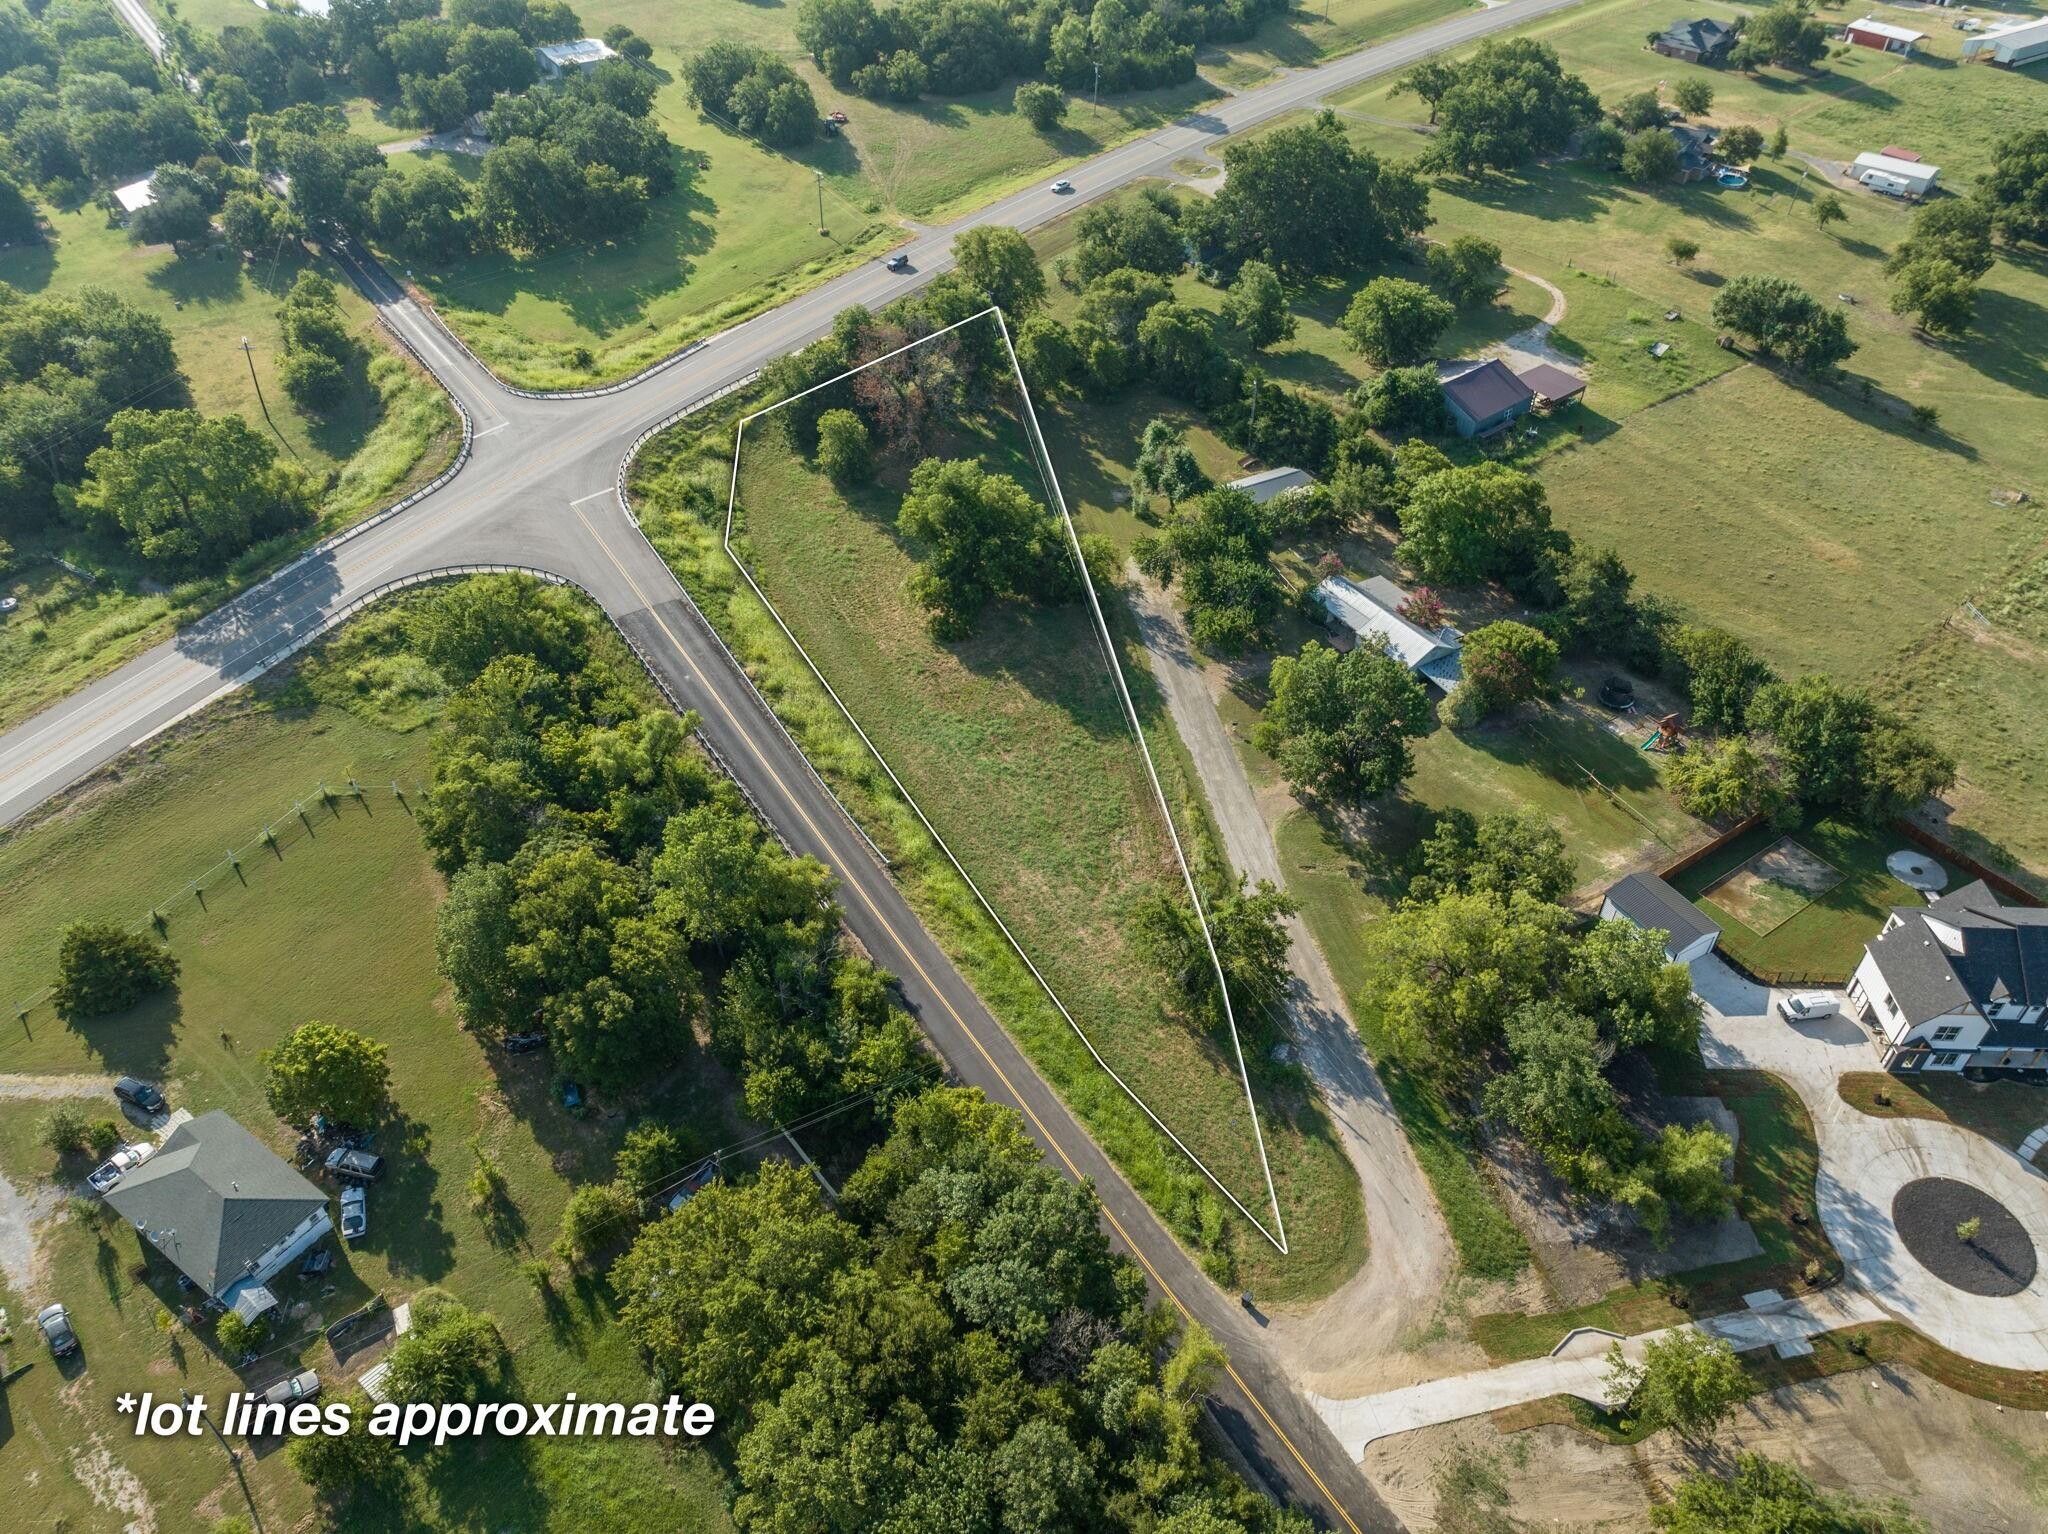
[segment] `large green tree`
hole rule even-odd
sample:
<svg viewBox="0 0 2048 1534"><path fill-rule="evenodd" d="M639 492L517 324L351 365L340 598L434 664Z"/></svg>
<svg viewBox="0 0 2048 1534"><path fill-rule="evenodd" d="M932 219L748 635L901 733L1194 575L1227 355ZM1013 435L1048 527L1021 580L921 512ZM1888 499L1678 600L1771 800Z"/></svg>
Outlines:
<svg viewBox="0 0 2048 1534"><path fill-rule="evenodd" d="M1249 495L1225 488L1208 491L1180 508L1158 535L1142 537L1132 551L1142 571L1155 580L1178 589L1193 638L1205 647L1225 654L1241 652L1267 634L1281 610L1281 590L1270 560L1271 530Z"/></svg>
<svg viewBox="0 0 2048 1534"><path fill-rule="evenodd" d="M2009 240L2048 244L2048 127L2034 127L2001 139L1993 145L1991 170L1979 181L1978 192L1999 229Z"/></svg>
<svg viewBox="0 0 2048 1534"><path fill-rule="evenodd" d="M1678 1481L1670 1501L1650 1508L1651 1526L1662 1534L1928 1534L1928 1525L1895 1499L1881 1503L1822 1490L1797 1469L1754 1453L1737 1453L1730 1474L1709 1467L1692 1471Z"/></svg>
<svg viewBox="0 0 2048 1534"><path fill-rule="evenodd" d="M1465 61L1453 66L1456 81L1441 91L1431 105L1437 130L1424 157L1427 163L1466 177L1509 168L1535 156L1562 150L1576 131L1598 117L1599 101L1581 79L1565 71L1551 46L1526 38L1484 41Z"/></svg>
<svg viewBox="0 0 2048 1534"><path fill-rule="evenodd" d="M981 224L956 237L954 251L958 271L981 290L1015 322L1025 318L1045 300L1046 284L1036 253L1021 233L1005 226Z"/></svg>
<svg viewBox="0 0 2048 1534"><path fill-rule="evenodd" d="M1710 309L1715 323L1751 340L1763 353L1781 355L1801 370L1827 374L1858 348L1847 336L1846 320L1840 310L1826 308L1791 279L1750 274L1733 278L1718 291Z"/></svg>
<svg viewBox="0 0 2048 1534"><path fill-rule="evenodd" d="M124 1010L147 996L172 985L179 975L179 961L149 935L129 932L106 922L77 922L66 929L60 942L58 972L53 999L59 1014L68 1018L86 1018Z"/></svg>
<svg viewBox="0 0 2048 1534"><path fill-rule="evenodd" d="M379 1117L388 1099L389 1073L386 1044L349 1029L313 1020L298 1027L263 1055L266 1099L275 1115L300 1129L310 1125L316 1115L347 1124L367 1125Z"/></svg>
<svg viewBox="0 0 2048 1534"><path fill-rule="evenodd" d="M1365 283L1352 298L1343 317L1343 329L1367 359L1382 368L1411 365L1427 357L1438 338L1456 317L1455 305L1420 284L1400 277L1380 276Z"/></svg>
<svg viewBox="0 0 2048 1534"><path fill-rule="evenodd" d="M1268 702L1253 735L1256 745L1275 759L1290 782L1300 791L1350 802L1376 798L1395 789L1414 770L1409 741L1424 734L1429 724L1429 698L1413 673L1382 644L1363 640L1345 654L1310 640L1296 657L1280 656L1271 664Z"/></svg>
<svg viewBox="0 0 2048 1534"><path fill-rule="evenodd" d="M898 529L916 544L919 557L909 590L936 637L949 642L971 636L982 611L991 601L1009 597L1058 602L1074 595L1079 583L1064 536L1056 518L1012 477L987 471L972 460L927 459L915 468L898 516Z"/></svg>

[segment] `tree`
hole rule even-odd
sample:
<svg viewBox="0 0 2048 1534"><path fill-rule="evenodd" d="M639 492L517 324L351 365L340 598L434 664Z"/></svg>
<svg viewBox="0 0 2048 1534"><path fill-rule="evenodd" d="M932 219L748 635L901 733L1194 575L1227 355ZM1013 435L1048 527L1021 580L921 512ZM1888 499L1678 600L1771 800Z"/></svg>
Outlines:
<svg viewBox="0 0 2048 1534"><path fill-rule="evenodd" d="M1582 130L1579 137L1580 156L1590 164L1609 170L1619 170L1629 135L1615 122L1604 117L1594 121Z"/></svg>
<svg viewBox="0 0 2048 1534"><path fill-rule="evenodd" d="M304 524L312 515L313 488L298 468L278 463L275 443L251 430L238 414L204 419L196 411L124 409L108 423L108 444L90 454L85 482L66 496L87 521L122 539L145 561L166 568L215 569L262 537Z"/></svg>
<svg viewBox="0 0 2048 1534"><path fill-rule="evenodd" d="M1667 781L1684 809L1697 818L1726 826L1757 814L1774 821L1782 816L1791 801L1782 762L1770 741L1737 735L1692 745L1668 764Z"/></svg>
<svg viewBox="0 0 2048 1534"><path fill-rule="evenodd" d="M1992 240L1994 224L1989 204L1974 198L1951 198L1923 204L1914 215L1908 238L1895 247L1885 264L1886 275L1896 276L1914 264L1935 259L1947 260L1972 280L1983 277L1994 263Z"/></svg>
<svg viewBox="0 0 2048 1534"><path fill-rule="evenodd" d="M1430 472L1414 484L1400 510L1400 557L1432 584L1459 586L1499 578L1515 590L1540 595L1554 595L1557 562L1564 547L1563 535L1553 527L1544 486L1532 476L1493 461Z"/></svg>
<svg viewBox="0 0 2048 1534"><path fill-rule="evenodd" d="M910 586L912 599L924 610L934 637L950 642L971 636L981 610L991 601L1006 597L1062 601L1074 592L1077 580L1061 529L1051 514L1010 476L989 473L972 460L927 460L916 466L898 516L898 528L920 548L920 558Z"/></svg>
<svg viewBox="0 0 2048 1534"><path fill-rule="evenodd" d="M1679 80L1673 90L1674 103L1688 116L1699 116L1705 114L1711 107L1715 95L1712 83L1702 76L1688 75Z"/></svg>
<svg viewBox="0 0 2048 1534"><path fill-rule="evenodd" d="M1717 154L1728 163L1736 165L1752 164L1764 149L1764 142L1761 131L1752 125L1739 124L1730 127L1722 132L1714 147Z"/></svg>
<svg viewBox="0 0 2048 1534"><path fill-rule="evenodd" d="M1715 323L1752 340L1765 354L1780 353L1802 370L1826 374L1856 350L1856 345L1847 338L1846 321L1839 310L1826 309L1790 279L1745 274L1728 281L1714 297L1711 313Z"/></svg>
<svg viewBox="0 0 2048 1534"><path fill-rule="evenodd" d="M147 996L173 985L179 973L179 962L162 945L147 935L127 932L109 923L77 922L66 929L60 945L58 975L52 998L58 1013L68 1019L88 1018L125 1010Z"/></svg>
<svg viewBox="0 0 2048 1534"><path fill-rule="evenodd" d="M1670 1501L1650 1508L1651 1526L1662 1534L1928 1534L1928 1525L1895 1499L1881 1504L1822 1491L1794 1468L1748 1452L1736 1454L1732 1474L1725 1478L1711 1469L1699 1469L1679 1479Z"/></svg>
<svg viewBox="0 0 2048 1534"><path fill-rule="evenodd" d="M1179 889L1160 889L1138 902L1135 924L1139 949L1161 970L1174 979L1191 1002L1200 1004L1214 1001L1219 966L1228 985L1240 1028L1258 1033L1268 1032L1259 1020L1271 1016L1290 979L1287 958L1291 942L1284 923L1299 910L1294 900L1267 880L1254 887L1241 878L1235 888L1210 896L1207 912L1209 939L1205 940L1200 919Z"/></svg>
<svg viewBox="0 0 2048 1534"><path fill-rule="evenodd" d="M1013 108L1041 133L1049 132L1065 118L1067 107L1065 96L1056 86L1043 82L1028 82L1018 87L1013 98Z"/></svg>
<svg viewBox="0 0 2048 1534"><path fill-rule="evenodd" d="M1132 550L1141 571L1161 584L1178 587L1193 639L1200 645L1218 653L1236 653L1263 639L1281 610L1281 591L1270 560L1271 529L1258 508L1245 493L1225 488L1208 491L1180 509L1158 536L1141 538Z"/></svg>
<svg viewBox="0 0 2048 1534"><path fill-rule="evenodd" d="M388 1491L401 1481L406 1470L395 1437L368 1432L374 1404L359 1390L350 1393L346 1402L350 1408L347 1431L337 1437L319 1433L291 1437L286 1450L293 1467L321 1498L334 1503L355 1493Z"/></svg>
<svg viewBox="0 0 2048 1534"><path fill-rule="evenodd" d="M362 1125L376 1121L388 1100L389 1076L386 1045L352 1030L316 1021L301 1025L261 1057L266 1070L265 1096L275 1115L302 1130L318 1115L342 1123Z"/></svg>
<svg viewBox="0 0 2048 1534"><path fill-rule="evenodd" d="M1889 306L1896 313L1915 317L1923 330L1933 334L1955 336L1967 331L1975 315L1976 282L1955 263L1941 256L1913 261L1896 272Z"/></svg>
<svg viewBox="0 0 2048 1534"><path fill-rule="evenodd" d="M1353 399L1366 424L1391 436L1441 437L1450 433L1451 421L1435 369L1427 364L1382 370L1361 386Z"/></svg>
<svg viewBox="0 0 2048 1534"><path fill-rule="evenodd" d="M504 1346L495 1320L488 1312L473 1310L444 1291L430 1288L413 1296L411 1303L412 1325L388 1354L385 1393L395 1401L443 1404L459 1401L476 1403L491 1386L501 1367Z"/></svg>
<svg viewBox="0 0 2048 1534"><path fill-rule="evenodd" d="M1813 674L1788 682L1774 681L1759 688L1748 706L1748 727L1772 736L1799 802L1816 809L1846 809L1871 822L1887 822L1905 814L1954 782L1954 761L1872 700L1865 690L1843 686L1822 674Z"/></svg>
<svg viewBox="0 0 2048 1534"><path fill-rule="evenodd" d="M1266 261L1286 280L1349 273L1388 256L1427 224L1427 188L1407 167L1383 165L1373 153L1352 147L1334 115L1325 111L1313 121L1230 143L1222 153L1228 176L1218 193L1183 214L1183 223L1226 269L1251 258Z"/></svg>
<svg viewBox="0 0 2048 1534"><path fill-rule="evenodd" d="M1675 235L1667 239L1665 248L1667 253L1675 264L1682 267L1687 266L1700 255L1700 247L1697 242L1687 237Z"/></svg>
<svg viewBox="0 0 2048 1534"><path fill-rule="evenodd" d="M553 1245L554 1252L573 1267L587 1266L595 1255L624 1243L633 1235L641 1216L641 1194L622 1177L614 1182L579 1186L564 1205L560 1231ZM673 1162L657 1170L666 1174L677 1170Z"/></svg>
<svg viewBox="0 0 2048 1534"><path fill-rule="evenodd" d="M2048 244L2048 127L2025 130L1999 140L1993 145L1991 170L1980 180L1977 193L2007 240Z"/></svg>
<svg viewBox="0 0 2048 1534"><path fill-rule="evenodd" d="M1688 1326L1646 1344L1640 1365L1625 1362L1618 1342L1610 1349L1604 1386L1610 1399L1620 1400L1634 1417L1657 1428L1671 1428L1691 1442L1703 1442L1754 1389L1729 1343Z"/></svg>
<svg viewBox="0 0 2048 1534"><path fill-rule="evenodd" d="M1534 156L1562 151L1576 131L1599 116L1599 101L1580 78L1565 72L1551 46L1524 38L1483 42L1456 70L1457 80L1434 104L1438 129L1424 158L1427 162L1463 176L1476 177L1490 170L1510 168Z"/></svg>
<svg viewBox="0 0 2048 1534"><path fill-rule="evenodd" d="M1470 234L1455 237L1448 242L1430 244L1425 261L1431 280L1446 297L1461 307L1476 307L1490 302L1502 283L1501 247L1495 242Z"/></svg>
<svg viewBox="0 0 2048 1534"><path fill-rule="evenodd" d="M1005 312L1020 319L1028 316L1045 298L1046 286L1037 256L1023 235L1008 227L982 224L957 236L954 247L958 270Z"/></svg>
<svg viewBox="0 0 2048 1534"><path fill-rule="evenodd" d="M1668 130L1662 127L1653 127L1630 134L1625 145L1620 164L1623 175L1637 184L1667 183L1675 177L1679 164L1679 151L1677 141Z"/></svg>
<svg viewBox="0 0 2048 1534"><path fill-rule="evenodd" d="M1768 64L1799 70L1810 70L1827 50L1828 38L1827 26L1812 14L1805 0L1781 0L1761 11L1750 13L1729 58L1733 65L1751 73Z"/></svg>
<svg viewBox="0 0 2048 1534"><path fill-rule="evenodd" d="M1680 1052L1696 1047L1701 1008L1692 991L1689 969L1666 958L1664 940L1654 932L1617 919L1595 922L1572 948L1567 973L1560 978L1560 987L1578 1009L1598 1021L1604 1037L1623 1050L1656 1047Z"/></svg>
<svg viewBox="0 0 2048 1534"><path fill-rule="evenodd" d="M1814 200L1811 211L1817 226L1825 230L1838 223L1847 222L1849 215L1840 196L1832 192L1826 192Z"/></svg>
<svg viewBox="0 0 2048 1534"><path fill-rule="evenodd" d="M1623 130L1631 135L1653 129L1661 130L1666 123L1665 112L1655 88L1647 88L1632 93L1622 99L1614 109L1614 119Z"/></svg>
<svg viewBox="0 0 2048 1534"><path fill-rule="evenodd" d="M277 248L296 234L295 222L287 205L270 194L241 191L228 195L221 209L220 222L224 237L234 249L250 254Z"/></svg>
<svg viewBox="0 0 2048 1534"><path fill-rule="evenodd" d="M179 190L164 194L131 216L129 226L130 240L141 245L169 244L177 256L206 242L211 234L211 216L206 206L191 191Z"/></svg>
<svg viewBox="0 0 2048 1534"><path fill-rule="evenodd" d="M1725 630L1703 625L1682 625L1671 631L1665 641L1665 657L1672 682L1684 689L1692 708L1694 724L1722 731L1737 731L1743 727L1751 699L1759 687L1776 680L1774 671L1743 640Z"/></svg>
<svg viewBox="0 0 2048 1534"><path fill-rule="evenodd" d="M1619 1096L1603 1074L1613 1046L1601 1039L1593 1021L1556 1000L1537 1000L1517 1008L1507 1019L1504 1031L1513 1065L1487 1082L1482 1095L1487 1114L1505 1122L1574 1189L1599 1193L1617 1164L1625 1163L1632 1153L1634 1135L1621 1112Z"/></svg>
<svg viewBox="0 0 2048 1534"><path fill-rule="evenodd" d="M1385 1028L1393 1054L1404 1064L1447 1082L1478 1073L1488 1050L1500 1037L1507 1015L1550 990L1565 941L1566 912L1518 893L1504 898L1490 893L1453 893L1427 905L1404 905L1367 927L1365 941L1373 960L1365 1000Z"/></svg>
<svg viewBox="0 0 2048 1534"><path fill-rule="evenodd" d="M1296 657L1280 656L1271 664L1268 702L1253 735L1258 748L1273 757L1296 790L1351 802L1376 798L1396 788L1414 769L1408 742L1426 732L1430 700L1408 667L1380 645L1362 642L1344 654L1310 640Z"/></svg>
<svg viewBox="0 0 2048 1534"><path fill-rule="evenodd" d="M1039 395L1055 395L1067 391L1081 375L1082 359L1072 331L1059 321L1042 313L1031 315L1016 332L1015 345L1019 365L1030 388Z"/></svg>
<svg viewBox="0 0 2048 1534"><path fill-rule="evenodd" d="M1458 724L1474 723L1517 704L1551 696L1559 655L1555 643L1535 629L1511 620L1499 620L1466 634L1462 649L1462 681L1453 698L1459 705Z"/></svg>
<svg viewBox="0 0 2048 1534"><path fill-rule="evenodd" d="M1576 865L1556 827L1534 809L1492 811L1480 817L1455 808L1440 812L1416 853L1416 866L1409 878L1404 899L1426 905L1453 893L1493 895L1505 900L1517 892L1541 903L1560 904L1577 884Z"/></svg>
<svg viewBox="0 0 2048 1534"><path fill-rule="evenodd" d="M685 1168L686 1153L682 1138L672 1127L652 1119L635 1125L624 1137L614 1157L615 1183L637 1195L650 1196Z"/></svg>
<svg viewBox="0 0 2048 1534"><path fill-rule="evenodd" d="M1342 320L1344 330L1365 357L1379 367L1404 366L1426 359L1438 337L1457 316L1454 306L1419 283L1396 277L1377 277L1364 284L1350 301Z"/></svg>
<svg viewBox="0 0 2048 1534"><path fill-rule="evenodd" d="M41 225L33 204L11 177L0 173L0 240L10 244L34 242L41 237Z"/></svg>
<svg viewBox="0 0 2048 1534"><path fill-rule="evenodd" d="M1085 288L1111 272L1128 269L1163 276L1177 274L1186 261L1185 240L1178 223L1179 205L1142 195L1086 209L1078 220L1076 244L1070 267L1073 279Z"/></svg>
<svg viewBox="0 0 2048 1534"><path fill-rule="evenodd" d="M1433 126L1437 121L1437 108L1440 101L1459 81L1459 72L1452 64L1440 59L1428 59L1401 75L1393 88L1393 94L1413 93L1430 108L1429 122Z"/></svg>
<svg viewBox="0 0 2048 1534"><path fill-rule="evenodd" d="M1132 484L1142 494L1164 496L1171 511L1182 501L1202 494L1214 487L1186 442L1185 429L1162 418L1155 418L1147 423L1133 468Z"/></svg>
<svg viewBox="0 0 2048 1534"><path fill-rule="evenodd" d="M476 208L467 183L441 165L428 163L405 175L387 177L380 181L369 202L369 218L379 237L400 254L435 265L446 264L469 252L477 242Z"/></svg>
<svg viewBox="0 0 2048 1534"><path fill-rule="evenodd" d="M874 471L874 458L868 429L858 415L847 409L834 409L826 412L819 418L817 459L820 467L836 482L843 484L863 483L872 478Z"/></svg>
<svg viewBox="0 0 2048 1534"><path fill-rule="evenodd" d="M86 1149L88 1142L89 1123L83 1110L72 1103L60 1103L49 1111L40 1122L39 1142L58 1156L74 1155Z"/></svg>
<svg viewBox="0 0 2048 1534"><path fill-rule="evenodd" d="M1231 285L1224 307L1224 314L1254 349L1262 349L1295 335L1295 320L1288 308L1284 289L1273 268L1261 261L1246 261Z"/></svg>

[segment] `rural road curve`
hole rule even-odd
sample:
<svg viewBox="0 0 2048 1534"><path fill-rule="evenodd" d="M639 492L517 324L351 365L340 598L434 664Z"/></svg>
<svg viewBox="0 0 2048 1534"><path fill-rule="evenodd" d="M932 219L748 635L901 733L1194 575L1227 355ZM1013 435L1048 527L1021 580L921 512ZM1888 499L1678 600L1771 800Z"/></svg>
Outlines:
<svg viewBox="0 0 2048 1534"><path fill-rule="evenodd" d="M616 496L624 462L644 432L755 374L764 364L825 334L839 311L856 304L877 309L950 268L953 237L985 223L1029 230L1137 181L1171 176L1173 163L1344 88L1575 4L1578 0L1507 0L1229 98L1069 169L1072 196L1036 184L904 246L912 270L898 275L873 262L790 300L615 392L534 400L508 391L372 261L343 256L382 321L414 351L464 409L474 438L462 471L425 500L318 551L0 738L0 825L12 823L84 775L275 665L358 603L404 578L480 563L519 566L571 579L605 609L678 703L702 715L702 735L797 851L821 857L838 875L848 925L880 963L900 977L905 998L958 1076L1023 1111L1040 1143L1068 1174L1093 1180L1111 1226L1164 1296L1208 1327L1228 1351L1232 1367L1211 1403L1227 1433L1275 1491L1334 1529L1399 1526L1297 1393L1257 1330L1200 1272L1028 1063L933 941L723 648L699 626L694 607ZM118 13L156 52L162 45L135 0L115 0Z"/></svg>
<svg viewBox="0 0 2048 1534"><path fill-rule="evenodd" d="M1396 1350L1402 1337L1431 1321L1453 1269L1453 1251L1441 1211L1353 1025L1345 998L1307 926L1298 916L1289 919L1289 963L1296 979L1287 998L1288 1031L1318 1085L1363 1189L1371 1251L1369 1261L1338 1292L1301 1317L1276 1316L1268 1334L1292 1375L1313 1392L1332 1395L1353 1394L1371 1378L1373 1362ZM1131 587L1141 633L1177 730L1193 761L1232 867L1241 875L1288 887L1278 855L1242 761L1225 728L1179 615L1156 585L1142 581Z"/></svg>

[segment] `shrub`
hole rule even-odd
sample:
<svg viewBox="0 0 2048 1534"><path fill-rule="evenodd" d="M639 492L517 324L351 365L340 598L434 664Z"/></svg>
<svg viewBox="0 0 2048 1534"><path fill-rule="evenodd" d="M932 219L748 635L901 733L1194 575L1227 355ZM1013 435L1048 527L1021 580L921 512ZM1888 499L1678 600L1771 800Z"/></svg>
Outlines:
<svg viewBox="0 0 2048 1534"><path fill-rule="evenodd" d="M849 484L864 482L872 477L874 466L870 434L864 422L850 410L841 408L827 411L818 420L819 446L817 456L819 465L836 483Z"/></svg>
<svg viewBox="0 0 2048 1534"><path fill-rule="evenodd" d="M145 935L128 933L109 923L78 922L66 930L60 947L58 979L53 999L59 1013L67 1018L93 1017L124 1010L145 997L173 984L179 972L178 961L161 945Z"/></svg>
<svg viewBox="0 0 2048 1534"><path fill-rule="evenodd" d="M88 1142L89 1126L83 1110L72 1104L60 1104L48 1112L42 1120L39 1136L41 1143L59 1156L75 1154L85 1149Z"/></svg>

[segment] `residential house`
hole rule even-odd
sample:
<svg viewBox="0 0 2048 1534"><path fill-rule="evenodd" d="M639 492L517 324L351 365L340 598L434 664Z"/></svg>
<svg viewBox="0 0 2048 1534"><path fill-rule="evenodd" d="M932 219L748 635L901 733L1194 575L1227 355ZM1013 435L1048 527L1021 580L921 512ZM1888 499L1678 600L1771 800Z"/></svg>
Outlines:
<svg viewBox="0 0 2048 1534"><path fill-rule="evenodd" d="M1868 17L1846 24L1843 35L1845 40L1851 44L1902 55L1912 55L1917 44L1926 40L1927 34Z"/></svg>
<svg viewBox="0 0 2048 1534"><path fill-rule="evenodd" d="M1278 495L1288 491L1308 488L1316 483L1313 476L1304 470L1292 467L1280 467L1252 474L1229 482L1226 488L1244 492L1257 504L1263 505Z"/></svg>
<svg viewBox="0 0 2048 1534"><path fill-rule="evenodd" d="M541 45L534 50L543 81L557 81L572 73L588 73L604 61L616 56L615 51L600 39L584 38L577 40Z"/></svg>
<svg viewBox="0 0 2048 1534"><path fill-rule="evenodd" d="M326 1195L225 1113L215 1110L177 1126L150 1160L124 1176L106 1196L106 1203L179 1268L202 1292L222 1304L233 1308L246 1292L260 1288L332 1229Z"/></svg>
<svg viewBox="0 0 2048 1534"><path fill-rule="evenodd" d="M1338 628L1351 637L1352 642L1377 641L1418 676L1448 695L1462 681L1460 631L1447 625L1432 631L1401 615L1409 594L1382 576L1357 584L1341 576L1326 578L1314 590L1315 599Z"/></svg>
<svg viewBox="0 0 2048 1534"><path fill-rule="evenodd" d="M2021 66L2048 58L2048 17L2016 20L1996 25L1963 40L1960 51L1963 62L1982 61L2005 67Z"/></svg>
<svg viewBox="0 0 2048 1534"><path fill-rule="evenodd" d="M1683 183L1695 182L1706 178L1714 172L1716 161L1714 149L1719 130L1711 127L1680 123L1668 125L1666 130L1677 144L1678 155L1675 179Z"/></svg>
<svg viewBox="0 0 2048 1534"><path fill-rule="evenodd" d="M1898 1071L1958 1071L1967 1066L2036 1071L2048 1069L2048 1029L2042 1022L2048 1004L2048 910L2003 904L1981 879L1948 893L1924 907L1894 907L1855 972L1848 992L1852 1012L1877 1033L1885 1067Z"/></svg>
<svg viewBox="0 0 2048 1534"><path fill-rule="evenodd" d="M1685 62L1713 65L1725 62L1738 35L1731 24L1708 18L1690 21L1675 21L1648 44L1653 52Z"/></svg>
<svg viewBox="0 0 2048 1534"><path fill-rule="evenodd" d="M1865 152L1858 155L1845 172L1853 181L1889 195L1917 198L1932 190L1938 182L1940 167L1925 163L1917 157L1901 158L1888 149L1883 152Z"/></svg>
<svg viewBox="0 0 2048 1534"><path fill-rule="evenodd" d="M146 178L115 188L112 194L123 220L158 201L153 189L154 174Z"/></svg>
<svg viewBox="0 0 2048 1534"><path fill-rule="evenodd" d="M1439 376L1444 398L1458 434L1465 437L1485 436L1505 428L1531 408L1536 392L1498 359L1475 360L1461 359L1439 366Z"/></svg>
<svg viewBox="0 0 2048 1534"><path fill-rule="evenodd" d="M1658 874L1632 873L1608 888L1599 914L1603 920L1623 920L1641 929L1660 932L1665 936L1664 951L1668 961L1689 964L1710 954L1718 944L1720 929L1692 903Z"/></svg>

